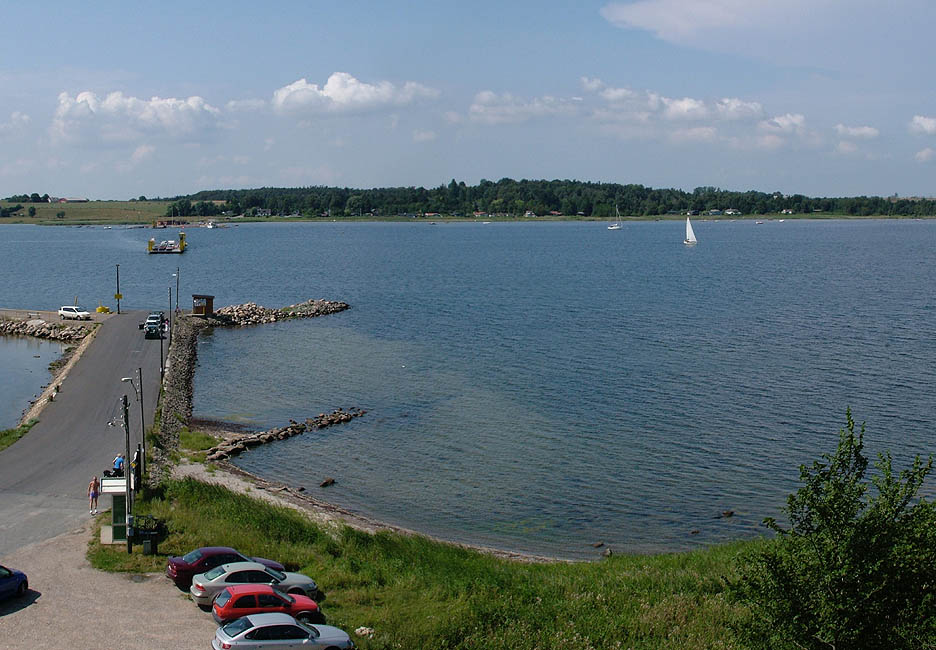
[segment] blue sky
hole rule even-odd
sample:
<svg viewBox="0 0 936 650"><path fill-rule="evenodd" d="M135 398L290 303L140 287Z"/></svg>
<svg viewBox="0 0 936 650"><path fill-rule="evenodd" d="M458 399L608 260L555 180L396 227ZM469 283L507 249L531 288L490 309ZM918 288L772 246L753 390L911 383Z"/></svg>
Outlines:
<svg viewBox="0 0 936 650"><path fill-rule="evenodd" d="M627 0L615 2L330 2L309 0L292 2L22 3L4 9L5 31L0 47L0 195L34 192L105 199L184 194L202 189L320 185L364 187L443 184L454 178L473 184L484 178L569 178L689 189L702 185L814 195L936 195L936 91L932 37L936 7L925 0Z"/></svg>

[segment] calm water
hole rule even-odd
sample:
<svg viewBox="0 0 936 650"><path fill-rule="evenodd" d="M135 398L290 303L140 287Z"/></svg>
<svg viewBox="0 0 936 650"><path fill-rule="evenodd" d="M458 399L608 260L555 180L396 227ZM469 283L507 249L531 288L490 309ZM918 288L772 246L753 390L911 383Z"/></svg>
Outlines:
<svg viewBox="0 0 936 650"><path fill-rule="evenodd" d="M203 338L195 390L195 415L269 427L342 406L368 408L369 414L348 424L250 451L238 461L245 469L292 484L366 515L457 540L568 557L593 557L598 539L620 550L673 550L758 534L760 519L774 514L796 484L797 467L832 449L847 406L868 425L869 448L893 451L898 462L933 449L928 425L933 409L935 221L790 221L694 223L700 245L684 248L682 222L628 223L617 233L598 223L494 224L287 224L190 231L191 250L182 256L146 256L143 251L151 231L17 227L0 227L0 270L21 280L3 288L0 306L54 308L76 295L90 308L113 293L117 263L127 309L164 306L177 264L181 266L182 294L214 293L217 306L250 300L275 307L317 297L347 300L353 309L328 318L213 333ZM49 273L22 274L26 259L54 251ZM338 479L327 491L314 487L328 475ZM737 512L731 520L714 518L726 508Z"/></svg>
<svg viewBox="0 0 936 650"><path fill-rule="evenodd" d="M29 337L7 336L0 336L0 397L0 430L15 427L29 405L29 401L35 399L51 378L48 368L49 364L61 356L64 348L63 344Z"/></svg>

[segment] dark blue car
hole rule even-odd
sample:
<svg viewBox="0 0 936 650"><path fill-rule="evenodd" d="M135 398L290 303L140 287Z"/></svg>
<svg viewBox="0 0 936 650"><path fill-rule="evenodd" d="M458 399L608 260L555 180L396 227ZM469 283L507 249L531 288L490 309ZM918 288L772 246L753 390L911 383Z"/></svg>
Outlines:
<svg viewBox="0 0 936 650"><path fill-rule="evenodd" d="M11 569L0 565L0 600L12 596L20 597L24 595L28 589L28 582L27 577L23 572Z"/></svg>

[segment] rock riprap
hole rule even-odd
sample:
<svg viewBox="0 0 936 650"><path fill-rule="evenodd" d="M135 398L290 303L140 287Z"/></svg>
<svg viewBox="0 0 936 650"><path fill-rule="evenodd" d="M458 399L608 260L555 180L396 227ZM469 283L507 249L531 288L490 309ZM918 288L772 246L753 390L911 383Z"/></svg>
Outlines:
<svg viewBox="0 0 936 650"><path fill-rule="evenodd" d="M24 320L12 320L2 319L0 323L0 335L22 335L53 340L68 341L82 340L94 327L90 325L67 325L56 323L50 323L42 319Z"/></svg>
<svg viewBox="0 0 936 650"><path fill-rule="evenodd" d="M251 448L277 440L281 440L310 431L348 422L367 413L364 409L353 408L347 411L339 408L329 414L321 413L317 417L307 419L302 423L291 420L289 425L254 433L240 434L208 450L205 460L212 461L222 461L237 455Z"/></svg>
<svg viewBox="0 0 936 650"><path fill-rule="evenodd" d="M304 302L278 309L264 307L253 302L223 307L215 311L212 320L224 326L239 326L261 324L301 318L310 318L333 314L347 309L351 306L344 302L319 299L311 299Z"/></svg>

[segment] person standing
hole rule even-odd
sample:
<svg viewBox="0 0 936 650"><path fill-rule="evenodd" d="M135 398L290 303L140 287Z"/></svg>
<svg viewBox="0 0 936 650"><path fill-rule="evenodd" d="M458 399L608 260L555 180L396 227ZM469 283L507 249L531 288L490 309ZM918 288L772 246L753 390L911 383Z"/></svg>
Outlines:
<svg viewBox="0 0 936 650"><path fill-rule="evenodd" d="M98 498L100 491L100 484L96 474L91 480L88 487L89 507L89 513L93 515L98 513Z"/></svg>

